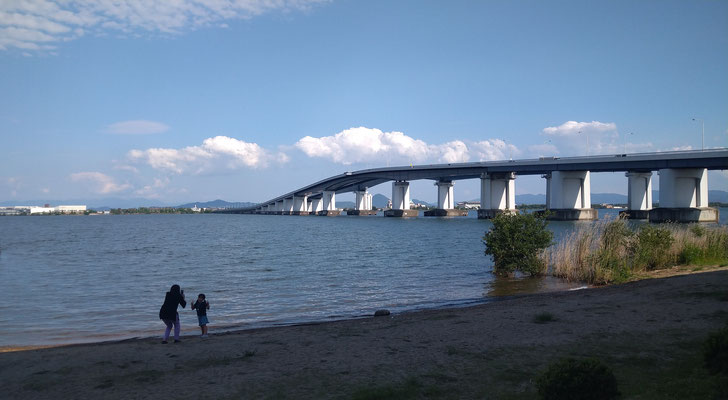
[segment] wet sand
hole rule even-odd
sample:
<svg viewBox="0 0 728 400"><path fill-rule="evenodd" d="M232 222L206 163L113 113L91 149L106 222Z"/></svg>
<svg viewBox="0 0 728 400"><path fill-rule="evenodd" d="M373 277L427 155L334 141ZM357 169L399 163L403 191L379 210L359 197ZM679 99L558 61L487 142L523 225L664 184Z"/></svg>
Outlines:
<svg viewBox="0 0 728 400"><path fill-rule="evenodd" d="M182 343L161 344L159 339L134 339L117 342L30 349L0 353L0 392L3 398L31 399L86 398L156 398L173 395L178 398L349 398L354 394L361 397L378 388L405 390L412 385L420 396L467 398L519 393L527 397L534 391L529 379L542 367L564 353L580 355L603 354L616 357L627 356L652 346L698 340L728 321L728 267L716 271L638 281L622 285L563 292L519 296L471 307L423 311L389 316L214 334L210 338L184 337ZM549 314L553 320L538 324L535 316Z"/></svg>

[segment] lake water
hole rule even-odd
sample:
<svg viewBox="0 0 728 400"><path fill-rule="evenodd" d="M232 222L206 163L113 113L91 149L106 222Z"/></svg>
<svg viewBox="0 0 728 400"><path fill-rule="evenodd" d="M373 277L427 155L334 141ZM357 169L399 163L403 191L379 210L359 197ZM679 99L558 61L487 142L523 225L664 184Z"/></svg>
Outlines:
<svg viewBox="0 0 728 400"><path fill-rule="evenodd" d="M552 278L519 280L494 278L481 239L491 222L476 219L473 212L464 218L317 217L201 214L197 215L62 216L0 217L0 347L83 342L160 335L164 326L158 318L159 308L171 284L180 284L190 301L203 291L212 305L209 314L211 333L226 329L268 326L371 315L376 309L385 308L395 312L489 301L495 295L565 289L579 285ZM194 311L179 309L184 335L199 332ZM551 222L557 237L586 222ZM721 223L725 224L728 210L721 208ZM600 216L615 215L616 211L600 210Z"/></svg>

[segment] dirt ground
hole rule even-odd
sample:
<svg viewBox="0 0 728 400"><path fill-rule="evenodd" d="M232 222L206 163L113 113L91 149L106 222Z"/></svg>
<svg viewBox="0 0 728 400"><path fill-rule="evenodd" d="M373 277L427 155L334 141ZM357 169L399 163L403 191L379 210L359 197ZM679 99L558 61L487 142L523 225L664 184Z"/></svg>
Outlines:
<svg viewBox="0 0 728 400"><path fill-rule="evenodd" d="M690 382L703 380L699 365L685 367L685 360L692 360L701 340L711 331L725 325L728 320L728 268L716 271L645 280L607 287L515 297L466 308L434 310L345 321L214 334L210 338L184 337L182 343L161 344L158 338L36 349L23 349L0 353L0 397L10 399L117 398L122 399L175 397L201 399L244 398L534 398L533 377L550 362L563 356L598 357L615 367L622 392L630 397L650 388L633 376L650 369L674 382L666 373L678 367L697 371ZM677 382L678 389L668 389L665 399L683 390L699 399L703 395Z"/></svg>

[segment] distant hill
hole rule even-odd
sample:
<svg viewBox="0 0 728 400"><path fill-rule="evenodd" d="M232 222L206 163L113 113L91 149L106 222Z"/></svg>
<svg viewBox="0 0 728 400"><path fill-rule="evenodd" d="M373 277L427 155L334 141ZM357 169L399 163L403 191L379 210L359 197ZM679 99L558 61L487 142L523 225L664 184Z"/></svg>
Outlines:
<svg viewBox="0 0 728 400"><path fill-rule="evenodd" d="M518 195L518 193L515 197L516 204L546 204L546 194L524 194ZM481 200L479 199L473 201L479 202Z"/></svg>
<svg viewBox="0 0 728 400"><path fill-rule="evenodd" d="M708 198L710 202L715 202L728 203L728 193L727 191L717 190L709 190Z"/></svg>
<svg viewBox="0 0 728 400"><path fill-rule="evenodd" d="M202 208L241 208L255 206L257 203L245 202L230 202L220 199L216 199L216 200L204 202L198 202L188 203L176 206L176 208L191 208L195 206Z"/></svg>
<svg viewBox="0 0 728 400"><path fill-rule="evenodd" d="M337 199L336 203L336 207L340 209L345 209L349 208L351 209L355 208L355 202L349 201L338 201Z"/></svg>
<svg viewBox="0 0 728 400"><path fill-rule="evenodd" d="M372 198L372 205L377 208L383 208L387 206L389 199L389 198L381 194L374 194Z"/></svg>

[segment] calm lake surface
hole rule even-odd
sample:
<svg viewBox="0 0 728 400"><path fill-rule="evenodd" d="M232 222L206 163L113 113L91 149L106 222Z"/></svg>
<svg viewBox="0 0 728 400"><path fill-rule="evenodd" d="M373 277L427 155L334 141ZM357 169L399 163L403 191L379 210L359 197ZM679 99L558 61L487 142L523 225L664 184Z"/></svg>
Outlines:
<svg viewBox="0 0 728 400"><path fill-rule="evenodd" d="M188 302L204 291L210 303L210 333L226 329L248 328L372 315L376 309L385 308L395 313L408 310L486 302L494 296L549 290L562 290L581 285L554 279L495 279L491 273L492 262L485 256L481 238L491 222L477 219L472 211L470 217L454 218L313 217L203 214L193 215L66 216L0 217L0 292L5 300L0 303L0 347L83 342L160 335L164 327L157 314L170 285L177 283L185 290ZM183 334L198 334L196 314L187 308L180 311ZM553 222L549 225L558 237L584 222ZM721 224L726 224L728 209L721 209ZM617 211L599 210L600 216L615 215Z"/></svg>

